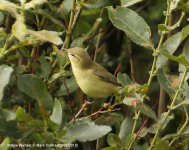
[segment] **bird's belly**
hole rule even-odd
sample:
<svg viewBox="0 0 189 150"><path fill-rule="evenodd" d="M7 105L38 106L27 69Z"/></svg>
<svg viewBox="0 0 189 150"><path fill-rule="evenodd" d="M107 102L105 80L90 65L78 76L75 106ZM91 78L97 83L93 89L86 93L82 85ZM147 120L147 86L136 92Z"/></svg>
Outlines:
<svg viewBox="0 0 189 150"><path fill-rule="evenodd" d="M106 81L100 81L99 79L93 78L91 79L88 75L84 76L83 77L84 73L81 78L81 75L79 79L78 78L76 75L76 80L79 86L84 93L94 98L105 98L109 96L110 96L115 93L114 89L112 89L112 86L107 86L107 84L112 84L110 83L105 82L107 83L104 82Z"/></svg>

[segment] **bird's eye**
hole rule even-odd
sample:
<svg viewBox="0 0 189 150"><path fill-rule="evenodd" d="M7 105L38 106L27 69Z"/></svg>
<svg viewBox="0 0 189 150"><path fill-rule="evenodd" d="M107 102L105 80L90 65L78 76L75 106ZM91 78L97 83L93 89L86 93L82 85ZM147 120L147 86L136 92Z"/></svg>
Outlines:
<svg viewBox="0 0 189 150"><path fill-rule="evenodd" d="M74 57L76 55L72 54L70 55Z"/></svg>

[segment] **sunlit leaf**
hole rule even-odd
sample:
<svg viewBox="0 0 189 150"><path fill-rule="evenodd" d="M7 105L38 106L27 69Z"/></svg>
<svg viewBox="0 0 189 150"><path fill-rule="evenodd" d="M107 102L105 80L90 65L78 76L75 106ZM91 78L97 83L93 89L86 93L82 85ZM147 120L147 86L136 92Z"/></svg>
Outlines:
<svg viewBox="0 0 189 150"><path fill-rule="evenodd" d="M26 29L27 34L33 35L36 39L43 41L51 42L52 43L56 45L64 44L63 43L63 42L61 38L59 37L59 33L54 31L49 31L45 30L39 31L35 31L27 29L27 31Z"/></svg>
<svg viewBox="0 0 189 150"><path fill-rule="evenodd" d="M21 121L29 122L34 120L34 118L26 113L24 108L18 107L17 111L16 112L17 118Z"/></svg>
<svg viewBox="0 0 189 150"><path fill-rule="evenodd" d="M121 0L121 6L123 7L127 7L139 2L143 1L141 0Z"/></svg>
<svg viewBox="0 0 189 150"><path fill-rule="evenodd" d="M19 39L19 41L23 41L25 37L26 33L26 28L24 16L20 15L18 15L16 16L16 20L15 24L12 25L12 31L13 35Z"/></svg>
<svg viewBox="0 0 189 150"><path fill-rule="evenodd" d="M0 145L0 149L4 150L8 150L9 146L8 147L9 142L10 144L9 137L6 137Z"/></svg>
<svg viewBox="0 0 189 150"><path fill-rule="evenodd" d="M62 120L63 114L61 113L63 113L61 105L58 99L55 98L54 103L53 111L51 116L50 117L51 120L60 126L62 122Z"/></svg>

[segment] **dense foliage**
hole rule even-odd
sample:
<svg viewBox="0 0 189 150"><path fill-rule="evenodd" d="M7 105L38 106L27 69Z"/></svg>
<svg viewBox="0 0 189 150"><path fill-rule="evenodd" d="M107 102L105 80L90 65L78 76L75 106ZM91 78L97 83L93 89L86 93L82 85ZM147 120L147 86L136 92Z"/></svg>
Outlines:
<svg viewBox="0 0 189 150"><path fill-rule="evenodd" d="M156 1L150 0L16 0L0 0L0 125L0 149L50 149L101 149L105 150L118 149L150 150L179 149L186 147L189 142L189 88L188 84L189 52L189 30L188 19L189 5L187 0L160 0ZM122 94L115 97L112 104L108 108L103 104L111 99L94 99L87 96L79 89L70 67L70 63L67 53L63 49L75 46L85 48L94 60L103 66L113 74L117 74L117 81L123 85ZM95 101L92 105L88 105L87 101Z"/></svg>

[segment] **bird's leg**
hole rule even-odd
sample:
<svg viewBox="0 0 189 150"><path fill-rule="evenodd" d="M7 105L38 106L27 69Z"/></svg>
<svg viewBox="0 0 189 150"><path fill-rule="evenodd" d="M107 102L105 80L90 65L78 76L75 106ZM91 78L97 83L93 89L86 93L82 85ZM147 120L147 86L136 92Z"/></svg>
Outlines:
<svg viewBox="0 0 189 150"><path fill-rule="evenodd" d="M106 108L111 105L111 104L113 100L113 96L114 98L113 94L110 99L109 103L105 103L104 106L104 108Z"/></svg>

